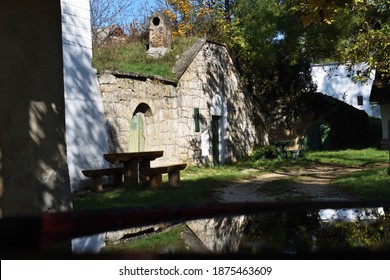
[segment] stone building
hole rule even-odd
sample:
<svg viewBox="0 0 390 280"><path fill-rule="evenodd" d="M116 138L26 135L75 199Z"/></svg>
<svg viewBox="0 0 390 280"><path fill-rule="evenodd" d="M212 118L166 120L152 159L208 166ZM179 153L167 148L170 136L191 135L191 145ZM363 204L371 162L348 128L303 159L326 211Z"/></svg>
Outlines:
<svg viewBox="0 0 390 280"><path fill-rule="evenodd" d="M169 51L171 42L170 27L166 18L166 17L159 13L155 13L150 19L149 28L149 48L147 52L148 55L156 58L160 56L163 56Z"/></svg>
<svg viewBox="0 0 390 280"><path fill-rule="evenodd" d="M255 129L253 118L254 109L249 96L241 89L239 76L225 46L200 39L181 56L174 69L177 76L177 81L166 80L161 78L141 76L137 74L118 72L107 72L99 74L99 79L104 105L105 114L109 127L110 151L164 150L164 156L160 161L169 162L175 162L182 161L196 165L207 164L217 164L233 161L242 156L248 155L255 145L265 141L266 136Z"/></svg>

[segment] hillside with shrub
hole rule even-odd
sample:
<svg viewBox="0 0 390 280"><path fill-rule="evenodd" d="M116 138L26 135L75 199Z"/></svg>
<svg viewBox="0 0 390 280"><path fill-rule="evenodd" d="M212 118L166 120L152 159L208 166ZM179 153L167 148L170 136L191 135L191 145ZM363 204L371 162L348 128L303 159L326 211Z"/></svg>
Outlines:
<svg viewBox="0 0 390 280"><path fill-rule="evenodd" d="M176 61L185 50L198 39L194 37L177 37L172 40L171 49L169 53L165 56L157 58L148 57L146 53L147 49L147 45L139 41L113 44L108 44L94 48L93 55L93 67L101 72L107 70L116 71L133 72L148 75L159 76L170 79L176 79L175 75L173 74L172 69Z"/></svg>

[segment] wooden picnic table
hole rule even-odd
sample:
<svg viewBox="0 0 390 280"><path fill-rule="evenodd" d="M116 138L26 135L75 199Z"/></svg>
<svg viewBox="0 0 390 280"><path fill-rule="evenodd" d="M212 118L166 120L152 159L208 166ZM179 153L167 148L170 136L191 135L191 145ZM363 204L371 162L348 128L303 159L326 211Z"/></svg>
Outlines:
<svg viewBox="0 0 390 280"><path fill-rule="evenodd" d="M144 151L140 152L136 152L114 153L104 154L104 159L113 164L118 164L122 163L124 170L124 184L128 187L134 187L138 186L139 182L139 168L145 168L150 167L150 162L158 158L163 156L163 151Z"/></svg>
<svg viewBox="0 0 390 280"><path fill-rule="evenodd" d="M276 146L276 150L277 158L279 159L283 159L287 158L287 147L291 144L291 140L283 140L279 141L275 141L271 143Z"/></svg>

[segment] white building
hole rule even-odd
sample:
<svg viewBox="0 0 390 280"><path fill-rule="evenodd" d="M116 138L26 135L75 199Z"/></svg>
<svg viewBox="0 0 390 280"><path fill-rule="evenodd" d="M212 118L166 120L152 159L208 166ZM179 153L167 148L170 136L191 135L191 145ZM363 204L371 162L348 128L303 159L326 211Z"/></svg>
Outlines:
<svg viewBox="0 0 390 280"><path fill-rule="evenodd" d="M317 91L342 101L358 109L363 110L370 116L379 118L381 117L379 104L370 104L370 96L373 83L375 76L375 71L372 71L367 83L354 82L351 77L351 72L349 71L347 66L334 63L328 63L326 64L316 64L311 67L313 81L317 86ZM354 71L359 70L359 67L364 67L364 63L353 67Z"/></svg>
<svg viewBox="0 0 390 280"><path fill-rule="evenodd" d="M370 100L372 104L376 104L380 105L381 116L382 130L382 147L389 149L389 145L390 143L389 139L390 125L390 85L389 78L381 78L379 74L377 74L376 77L371 94L371 98Z"/></svg>
<svg viewBox="0 0 390 280"><path fill-rule="evenodd" d="M103 159L103 154L108 151L108 140L105 117L103 111L103 104L99 86L95 70L92 67L92 40L90 18L90 6L88 0L61 0L62 26L63 52L64 84L65 106L66 134L67 160L69 171L71 190L76 190L81 181L86 179L80 170L87 169L101 168L109 164Z"/></svg>

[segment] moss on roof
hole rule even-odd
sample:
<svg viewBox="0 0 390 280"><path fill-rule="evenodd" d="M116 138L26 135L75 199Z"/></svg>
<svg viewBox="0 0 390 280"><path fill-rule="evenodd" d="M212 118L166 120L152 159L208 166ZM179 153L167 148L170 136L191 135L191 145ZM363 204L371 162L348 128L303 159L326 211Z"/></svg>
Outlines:
<svg viewBox="0 0 390 280"><path fill-rule="evenodd" d="M147 49L145 45L140 42L136 42L123 44L106 45L93 50L93 65L100 73L107 70L112 71L120 71L134 73L139 73L144 75L159 76L171 80L177 80L179 76L176 75L173 70L177 60L178 60L193 43L198 44L198 38L177 38L172 40L171 51L166 56L155 59L147 56L146 51Z"/></svg>

